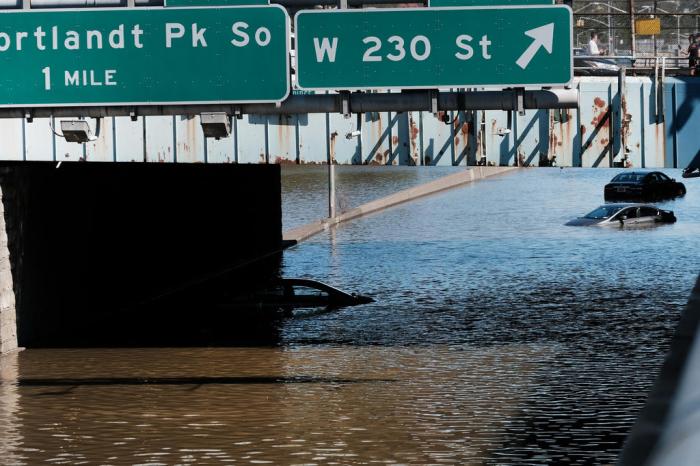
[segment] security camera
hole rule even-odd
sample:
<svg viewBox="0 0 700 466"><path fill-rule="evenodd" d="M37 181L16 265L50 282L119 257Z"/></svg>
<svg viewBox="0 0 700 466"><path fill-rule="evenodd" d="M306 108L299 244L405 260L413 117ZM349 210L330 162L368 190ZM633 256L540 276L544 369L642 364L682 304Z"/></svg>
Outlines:
<svg viewBox="0 0 700 466"><path fill-rule="evenodd" d="M346 138L348 139L352 139L352 138L361 136L361 132L360 130L356 130L346 134Z"/></svg>

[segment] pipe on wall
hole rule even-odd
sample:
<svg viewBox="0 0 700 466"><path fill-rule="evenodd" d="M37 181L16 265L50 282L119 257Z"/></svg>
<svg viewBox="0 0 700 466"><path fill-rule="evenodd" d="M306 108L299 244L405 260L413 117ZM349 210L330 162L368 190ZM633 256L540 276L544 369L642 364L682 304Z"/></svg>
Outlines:
<svg viewBox="0 0 700 466"><path fill-rule="evenodd" d="M273 103L257 103L233 105L212 104L202 105L148 105L140 106L78 107L4 108L0 109L0 118L85 117L180 115L192 115L204 112L224 112L231 115L240 114L298 114L321 113L344 113L342 94L320 94L318 95L293 95L278 105ZM493 91L443 92L437 94L437 108L433 107L432 100L436 91L425 90L400 93L355 93L347 94L349 113L384 112L475 110L518 110L517 90ZM523 92L524 109L578 109L579 93L577 89L528 90Z"/></svg>

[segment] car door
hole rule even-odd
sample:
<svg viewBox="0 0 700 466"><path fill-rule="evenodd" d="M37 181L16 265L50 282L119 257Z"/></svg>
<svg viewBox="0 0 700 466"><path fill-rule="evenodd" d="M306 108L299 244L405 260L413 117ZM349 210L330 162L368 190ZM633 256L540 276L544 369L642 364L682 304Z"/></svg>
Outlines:
<svg viewBox="0 0 700 466"><path fill-rule="evenodd" d="M649 207L640 207L639 210L639 215L637 220L637 224L652 224L656 223L659 217L659 213L658 209L653 208Z"/></svg>
<svg viewBox="0 0 700 466"><path fill-rule="evenodd" d="M650 173L644 180L646 190L645 196L646 198L653 199L660 195L659 189L660 189L659 183L659 179L655 173Z"/></svg>
<svg viewBox="0 0 700 466"><path fill-rule="evenodd" d="M639 221L639 208L635 207L629 207L622 210L618 215L618 219L621 220L624 225L629 226L636 225Z"/></svg>
<svg viewBox="0 0 700 466"><path fill-rule="evenodd" d="M657 177L659 181L659 186L665 198L666 197L670 197L674 195L676 190L675 188L675 184L669 177L662 173L657 173Z"/></svg>

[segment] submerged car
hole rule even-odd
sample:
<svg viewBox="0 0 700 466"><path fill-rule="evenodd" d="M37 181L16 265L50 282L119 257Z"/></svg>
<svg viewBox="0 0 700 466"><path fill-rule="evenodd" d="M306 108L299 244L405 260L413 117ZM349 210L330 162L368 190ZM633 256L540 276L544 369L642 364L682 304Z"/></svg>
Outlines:
<svg viewBox="0 0 700 466"><path fill-rule="evenodd" d="M320 308L331 309L375 302L371 297L346 292L316 280L306 279L289 278L276 280L265 286L242 295L233 296L219 304L218 308L278 311L290 313L295 309L304 308Z"/></svg>
<svg viewBox="0 0 700 466"><path fill-rule="evenodd" d="M621 173L614 177L604 188L604 197L606 201L631 199L654 200L669 199L686 195L686 189L683 183L678 182L661 172L656 171L654 172L627 172Z"/></svg>
<svg viewBox="0 0 700 466"><path fill-rule="evenodd" d="M652 205L644 204L607 204L599 207L583 217L570 221L565 225L572 226L649 226L656 224L667 223L676 223L676 218L673 211L665 210L660 209Z"/></svg>

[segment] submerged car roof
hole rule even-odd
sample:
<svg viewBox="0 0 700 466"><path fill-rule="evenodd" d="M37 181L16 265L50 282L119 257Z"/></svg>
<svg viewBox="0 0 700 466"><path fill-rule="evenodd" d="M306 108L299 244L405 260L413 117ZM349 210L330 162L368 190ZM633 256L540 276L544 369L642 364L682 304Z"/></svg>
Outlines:
<svg viewBox="0 0 700 466"><path fill-rule="evenodd" d="M632 207L646 207L657 208L657 207L651 204L639 203L608 203L600 206L599 208L602 207L617 207L621 208Z"/></svg>
<svg viewBox="0 0 700 466"><path fill-rule="evenodd" d="M624 171L620 173L619 173L615 176L626 175L641 175L645 176L654 173L662 173L663 175L663 172L657 170L653 170L651 171Z"/></svg>

